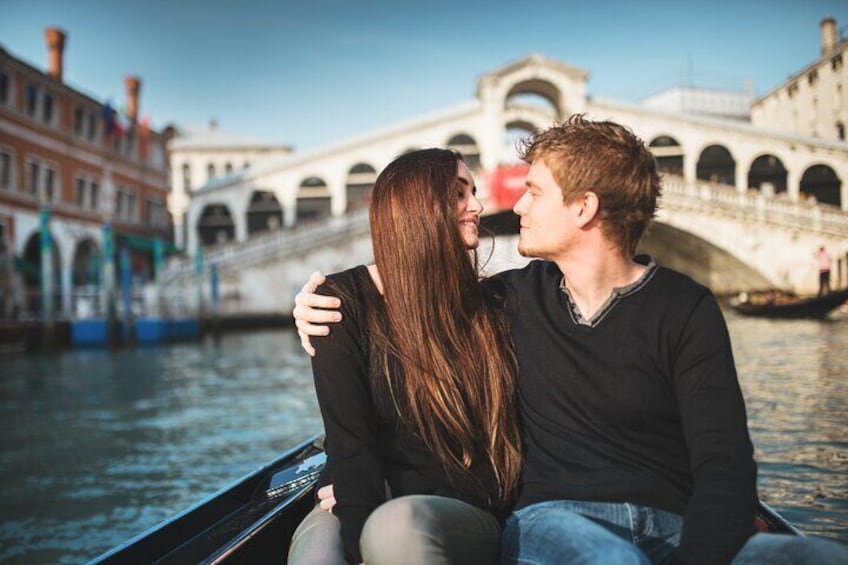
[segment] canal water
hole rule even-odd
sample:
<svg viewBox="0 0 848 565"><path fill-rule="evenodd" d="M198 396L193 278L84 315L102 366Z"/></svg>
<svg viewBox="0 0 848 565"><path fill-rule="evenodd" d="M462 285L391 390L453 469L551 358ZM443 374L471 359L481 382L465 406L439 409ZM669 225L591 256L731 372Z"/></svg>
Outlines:
<svg viewBox="0 0 848 565"><path fill-rule="evenodd" d="M54 356L25 354L0 356L0 563L77 563L87 561L253 470L298 441L321 430L307 356L301 351L294 331L282 330L225 336L217 342L120 351L67 351ZM804 531L848 542L848 314L834 321L771 321L741 318L727 315L759 465L760 496Z"/></svg>

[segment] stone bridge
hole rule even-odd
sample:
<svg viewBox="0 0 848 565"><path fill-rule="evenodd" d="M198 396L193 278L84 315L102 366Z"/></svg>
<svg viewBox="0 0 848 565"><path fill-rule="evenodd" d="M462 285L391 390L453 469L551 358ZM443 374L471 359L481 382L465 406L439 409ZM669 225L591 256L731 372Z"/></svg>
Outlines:
<svg viewBox="0 0 848 565"><path fill-rule="evenodd" d="M779 196L768 196L756 191L741 193L733 187L706 182L688 183L681 177L668 175L664 178L663 193L657 218L642 243L641 250L656 257L660 263L686 273L719 294L776 287L803 293L814 293L817 288L817 266L813 255L820 245L825 245L839 260L833 278L843 284L848 283L848 265L844 262L848 247L848 215L836 207L795 201ZM217 266L219 281L219 307L221 312L289 312L294 295L312 270L319 269L326 273L373 261L367 209L361 209L348 214L296 225L292 228L257 235L243 242L226 243L204 249L202 270L192 258L173 259L162 274L163 300L192 304L200 290L207 305L210 299L210 266ZM506 233L496 237L493 252L486 243L479 251L482 258L490 257L484 271L490 274L506 268L521 267L527 260L516 253L517 236Z"/></svg>

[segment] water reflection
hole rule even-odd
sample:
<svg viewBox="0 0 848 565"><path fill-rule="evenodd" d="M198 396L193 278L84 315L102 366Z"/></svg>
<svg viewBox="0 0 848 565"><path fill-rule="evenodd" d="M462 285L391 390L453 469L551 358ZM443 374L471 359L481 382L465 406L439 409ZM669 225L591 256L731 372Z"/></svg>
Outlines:
<svg viewBox="0 0 848 565"><path fill-rule="evenodd" d="M848 320L782 322L734 317L727 315L742 386L747 402L750 426L759 465L760 496L807 532L848 541L848 441L845 431L848 420L848 384L844 378L848 373Z"/></svg>
<svg viewBox="0 0 848 565"><path fill-rule="evenodd" d="M301 352L294 332L279 331L226 336L216 343L108 352L66 352L54 357L23 355L0 357L0 501L4 519L0 535L0 561L28 563L75 563L89 559L150 527L264 463L299 440L321 429L307 356ZM848 322L778 322L741 318L727 314L759 464L761 497L806 531L848 541L848 442L844 431L848 425L848 355Z"/></svg>
<svg viewBox="0 0 848 565"><path fill-rule="evenodd" d="M210 344L113 352L68 352L55 357L20 356L4 358L0 386L0 470L0 499L5 517L0 539L0 560L35 562L80 562L148 528L259 466L303 437L321 430L307 357L301 353L291 331L225 337L218 346Z"/></svg>

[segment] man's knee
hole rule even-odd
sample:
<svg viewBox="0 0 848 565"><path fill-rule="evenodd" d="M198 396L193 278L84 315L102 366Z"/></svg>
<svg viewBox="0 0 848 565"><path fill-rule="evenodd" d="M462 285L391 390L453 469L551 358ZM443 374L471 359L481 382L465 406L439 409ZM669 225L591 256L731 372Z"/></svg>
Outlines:
<svg viewBox="0 0 848 565"><path fill-rule="evenodd" d="M502 538L501 564L541 564L552 563L646 565L650 562L642 551L633 544L619 537L596 522L573 511L554 507L534 508L530 507L511 516L506 523Z"/></svg>
<svg viewBox="0 0 848 565"><path fill-rule="evenodd" d="M822 538L760 533L751 538L743 547L734 559L732 565L741 565L765 563L776 565L834 565L848 563L848 547L835 541Z"/></svg>

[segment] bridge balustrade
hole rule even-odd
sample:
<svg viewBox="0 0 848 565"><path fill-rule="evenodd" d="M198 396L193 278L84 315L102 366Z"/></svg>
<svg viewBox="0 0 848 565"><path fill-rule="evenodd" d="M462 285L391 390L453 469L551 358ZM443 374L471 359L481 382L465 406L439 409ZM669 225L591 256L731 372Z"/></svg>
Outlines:
<svg viewBox="0 0 848 565"><path fill-rule="evenodd" d="M741 192L734 187L712 183L687 184L681 176L665 175L663 181L663 189L660 207L671 211L682 210L733 218L741 221L766 223L804 232L812 232L824 235L844 238L848 237L848 215L838 207L820 203L814 204L789 200L784 196L769 197L755 191Z"/></svg>
<svg viewBox="0 0 848 565"><path fill-rule="evenodd" d="M227 270L241 269L273 261L278 261L290 256L306 252L312 248L342 242L370 231L369 213L368 209L359 209L340 217L331 217L321 221L305 222L291 228L254 235L244 242L230 243L212 247L204 250L204 261L206 265L216 264L223 276ZM191 258L182 258L170 263L164 271L161 280L163 287L185 284L196 278L194 262Z"/></svg>

